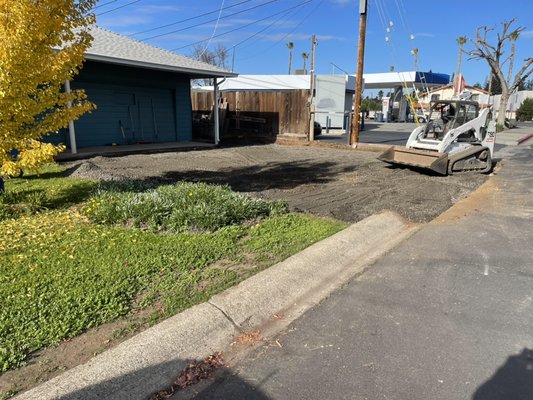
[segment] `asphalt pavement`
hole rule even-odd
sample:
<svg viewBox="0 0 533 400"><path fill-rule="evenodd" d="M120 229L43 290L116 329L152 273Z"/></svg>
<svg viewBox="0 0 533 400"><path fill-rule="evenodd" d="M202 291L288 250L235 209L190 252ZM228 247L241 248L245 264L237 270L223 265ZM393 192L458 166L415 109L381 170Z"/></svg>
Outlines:
<svg viewBox="0 0 533 400"><path fill-rule="evenodd" d="M482 188L418 231L360 275L288 326L282 333L256 349L209 384L193 389L182 396L210 399L414 399L533 400L533 224L533 149L529 146L505 146L499 148L497 156L504 164Z"/></svg>
<svg viewBox="0 0 533 400"><path fill-rule="evenodd" d="M396 145L404 146L405 145L410 134L417 126L415 123L382 123L371 120L365 120L365 125L364 129L360 131L359 142L371 144ZM331 129L327 134L325 129L323 129L321 134L315 138L318 142L325 143L347 144L348 139L346 133L341 129Z"/></svg>

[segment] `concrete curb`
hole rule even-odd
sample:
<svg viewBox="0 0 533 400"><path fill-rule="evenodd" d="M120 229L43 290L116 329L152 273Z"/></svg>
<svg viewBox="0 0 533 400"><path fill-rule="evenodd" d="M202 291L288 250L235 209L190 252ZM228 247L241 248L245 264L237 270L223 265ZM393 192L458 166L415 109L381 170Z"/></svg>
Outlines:
<svg viewBox="0 0 533 400"><path fill-rule="evenodd" d="M214 297L208 302L193 307L160 323L96 357L87 363L74 368L29 391L21 394L15 399L110 399L114 400L145 398L154 392L169 385L185 366L188 359L199 359L228 347L236 335L242 331L258 327L269 322L274 314L283 316L283 326L289 323L361 272L373 262L413 233L417 228L409 225L402 218L391 212L385 212L367 218L285 260Z"/></svg>
<svg viewBox="0 0 533 400"><path fill-rule="evenodd" d="M60 399L67 400L82 399L122 399L126 400L146 398L157 390L168 386L185 366L187 359L200 358L224 348L232 339L237 331L234 325L218 310L205 302L193 307L152 327L115 347L97 356L88 362L78 366L14 398L31 400Z"/></svg>
<svg viewBox="0 0 533 400"><path fill-rule="evenodd" d="M378 215L374 215L320 242L231 288L220 294L213 296L209 303L217 307L237 325L246 330L259 326L272 319L273 314L282 314L285 321L295 319L313 305L319 302L355 275L361 272L371 263L402 240L412 229L399 217L391 212L387 212Z"/></svg>
<svg viewBox="0 0 533 400"><path fill-rule="evenodd" d="M531 141L529 140L533 139L533 133L532 133L524 136L519 139L518 139L517 143L518 145L522 145L528 141Z"/></svg>

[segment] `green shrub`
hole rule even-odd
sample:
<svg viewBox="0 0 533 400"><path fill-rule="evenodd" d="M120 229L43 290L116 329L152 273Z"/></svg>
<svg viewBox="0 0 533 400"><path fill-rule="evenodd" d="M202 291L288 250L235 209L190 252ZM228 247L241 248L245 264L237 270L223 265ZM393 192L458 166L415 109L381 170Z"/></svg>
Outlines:
<svg viewBox="0 0 533 400"><path fill-rule="evenodd" d="M180 183L173 185L162 186L142 192L126 190L120 185L102 186L82 210L85 215L94 222L106 224L120 224L146 228L155 231L164 231L181 232L186 230L199 231L213 231L225 226L241 223L245 221L273 215L277 215L287 212L286 203L277 201L270 202L233 192L229 187L199 183Z"/></svg>
<svg viewBox="0 0 533 400"><path fill-rule="evenodd" d="M524 121L529 121L533 120L533 98L526 98L516 112L516 116L517 120Z"/></svg>

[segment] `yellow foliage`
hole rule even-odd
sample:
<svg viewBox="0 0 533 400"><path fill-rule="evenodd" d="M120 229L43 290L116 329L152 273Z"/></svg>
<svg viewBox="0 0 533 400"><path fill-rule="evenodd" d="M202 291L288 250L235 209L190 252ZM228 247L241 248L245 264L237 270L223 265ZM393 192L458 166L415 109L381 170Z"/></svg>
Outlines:
<svg viewBox="0 0 533 400"><path fill-rule="evenodd" d="M50 161L55 155L64 150L64 145L56 146L39 141L46 135L67 127L69 120L75 120L85 113L94 109L94 105L88 101L83 90L73 90L69 95L63 91L65 81L70 80L78 73L82 66L86 49L90 46L92 38L88 29L94 21L94 15L90 11L96 0L0 0L0 174L6 176L17 175L21 168L35 168L42 164ZM15 158L10 152L14 149L20 152Z"/></svg>

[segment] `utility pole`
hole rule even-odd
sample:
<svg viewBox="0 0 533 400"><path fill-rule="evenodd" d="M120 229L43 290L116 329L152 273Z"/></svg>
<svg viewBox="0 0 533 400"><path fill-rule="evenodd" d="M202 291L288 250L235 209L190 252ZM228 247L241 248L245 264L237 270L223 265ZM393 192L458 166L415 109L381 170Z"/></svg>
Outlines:
<svg viewBox="0 0 533 400"><path fill-rule="evenodd" d="M315 79L315 50L317 43L316 36L314 33L312 36L311 65L310 70L310 86L309 109L309 130L308 141L314 141L314 124L315 120L314 109L314 101Z"/></svg>
<svg viewBox="0 0 533 400"><path fill-rule="evenodd" d="M360 112L362 93L364 57L364 53L366 30L367 8L367 0L360 0L359 10L360 18L358 50L357 70L356 75L356 86L354 102L354 108L353 117L349 139L349 143L353 146L359 141L360 120L359 116Z"/></svg>

